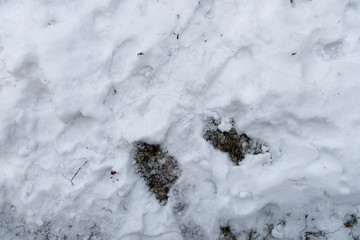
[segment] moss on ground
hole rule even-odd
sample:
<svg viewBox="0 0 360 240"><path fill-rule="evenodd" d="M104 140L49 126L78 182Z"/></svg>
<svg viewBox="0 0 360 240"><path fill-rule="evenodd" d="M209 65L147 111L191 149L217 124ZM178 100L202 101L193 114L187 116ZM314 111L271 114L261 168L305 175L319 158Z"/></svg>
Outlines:
<svg viewBox="0 0 360 240"><path fill-rule="evenodd" d="M344 224L345 227L348 228L352 228L358 224L358 218L355 214L351 214L348 218L348 219Z"/></svg>
<svg viewBox="0 0 360 240"><path fill-rule="evenodd" d="M155 194L155 198L163 205L167 203L169 191L181 174L181 171L176 160L165 151L161 147L160 145L154 145L148 144L144 142L136 143L136 149L134 158L137 166L137 173L145 180L148 187L151 192Z"/></svg>
<svg viewBox="0 0 360 240"><path fill-rule="evenodd" d="M239 165L240 162L244 159L247 154L255 155L260 154L266 152L267 147L258 140L249 137L244 133L239 135L234 127L235 124L233 120L231 123L233 127L228 131L221 131L218 127L220 122L212 118L208 119L208 126L203 136L205 140L209 142L213 145L215 149L228 153L231 160L235 165Z"/></svg>
<svg viewBox="0 0 360 240"><path fill-rule="evenodd" d="M232 231L230 227L231 226L226 226L224 227L220 227L221 234L219 238L217 239L222 240L236 240L236 236Z"/></svg>

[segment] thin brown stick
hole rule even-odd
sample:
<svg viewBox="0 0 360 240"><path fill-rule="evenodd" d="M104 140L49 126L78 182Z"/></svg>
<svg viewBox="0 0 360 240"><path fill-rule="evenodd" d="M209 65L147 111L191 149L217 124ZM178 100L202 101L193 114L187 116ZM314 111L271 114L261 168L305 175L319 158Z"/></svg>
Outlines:
<svg viewBox="0 0 360 240"><path fill-rule="evenodd" d="M70 181L72 185L74 185L73 180L82 168L83 166L87 164L87 161L85 161L79 168L75 173L71 179Z"/></svg>
<svg viewBox="0 0 360 240"><path fill-rule="evenodd" d="M305 218L305 226L301 232L300 233L304 232L307 227L307 220L308 216L306 213Z"/></svg>
<svg viewBox="0 0 360 240"><path fill-rule="evenodd" d="M327 232L324 234L331 234L337 232L345 226L342 226L340 227L336 230L331 232Z"/></svg>

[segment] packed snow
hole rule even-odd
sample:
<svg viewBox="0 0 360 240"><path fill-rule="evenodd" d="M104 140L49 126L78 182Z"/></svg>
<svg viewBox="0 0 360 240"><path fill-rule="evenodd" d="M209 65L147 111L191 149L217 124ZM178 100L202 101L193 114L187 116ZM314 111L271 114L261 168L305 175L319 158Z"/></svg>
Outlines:
<svg viewBox="0 0 360 240"><path fill-rule="evenodd" d="M360 111L356 109L360 104L360 2L355 0L89 0L0 0L0 239L84 239L155 240L297 239L360 239ZM248 154L237 165L232 162L228 153L220 150L204 138L210 118L217 122L217 133L246 134L253 144L260 142L266 149ZM138 143L154 146L158 155L167 156L178 170L171 179L165 202L160 202L152 187L153 177L168 164L164 159L151 158L156 166L148 173L139 174L142 159L134 157Z"/></svg>

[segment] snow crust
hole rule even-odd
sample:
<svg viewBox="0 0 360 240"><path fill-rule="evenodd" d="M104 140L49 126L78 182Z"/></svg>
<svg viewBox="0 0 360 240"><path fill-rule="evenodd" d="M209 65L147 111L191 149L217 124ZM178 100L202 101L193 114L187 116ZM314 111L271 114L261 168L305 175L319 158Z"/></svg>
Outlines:
<svg viewBox="0 0 360 240"><path fill-rule="evenodd" d="M360 96L360 3L355 0L217 0L100 0L75 1L23 0L0 0L0 231L1 239L40 239L62 237L69 239L218 239L221 226L228 226L240 234L237 239L248 239L251 228L269 239L299 239L303 236L313 239L353 239L360 234L359 227L347 228L344 223L350 214L359 214L360 194L360 140ZM178 162L183 173L170 193L168 204L162 207L136 172L132 152L136 141L161 144ZM238 132L260 139L269 147L269 153L246 157L240 166L234 166L227 155L214 148L202 138L207 117L221 118L221 131L229 130L233 118ZM71 182L75 172L86 162L83 166ZM325 235L308 235L320 231Z"/></svg>

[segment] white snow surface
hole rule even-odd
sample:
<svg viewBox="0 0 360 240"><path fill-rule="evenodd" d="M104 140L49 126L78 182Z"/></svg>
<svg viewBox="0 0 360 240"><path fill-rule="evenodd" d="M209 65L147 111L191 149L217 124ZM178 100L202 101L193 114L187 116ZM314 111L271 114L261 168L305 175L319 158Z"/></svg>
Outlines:
<svg viewBox="0 0 360 240"><path fill-rule="evenodd" d="M258 234L258 239L355 239L360 233L359 227L347 228L344 223L352 213L360 217L360 110L360 2L354 0L88 0L0 0L0 233L1 239L114 239L129 240L152 239L219 239L221 226L230 226L239 239L250 239L251 229ZM137 140L161 145L178 161L182 174L171 191L168 203L163 207L148 189L145 182L136 172L132 153ZM269 153L246 157L238 166L233 165L227 154L217 150L202 137L208 117L221 118L220 129L224 131L231 129L230 120L234 120L238 132L263 141L269 148ZM182 212L174 212L174 206L180 203L185 206Z"/></svg>

